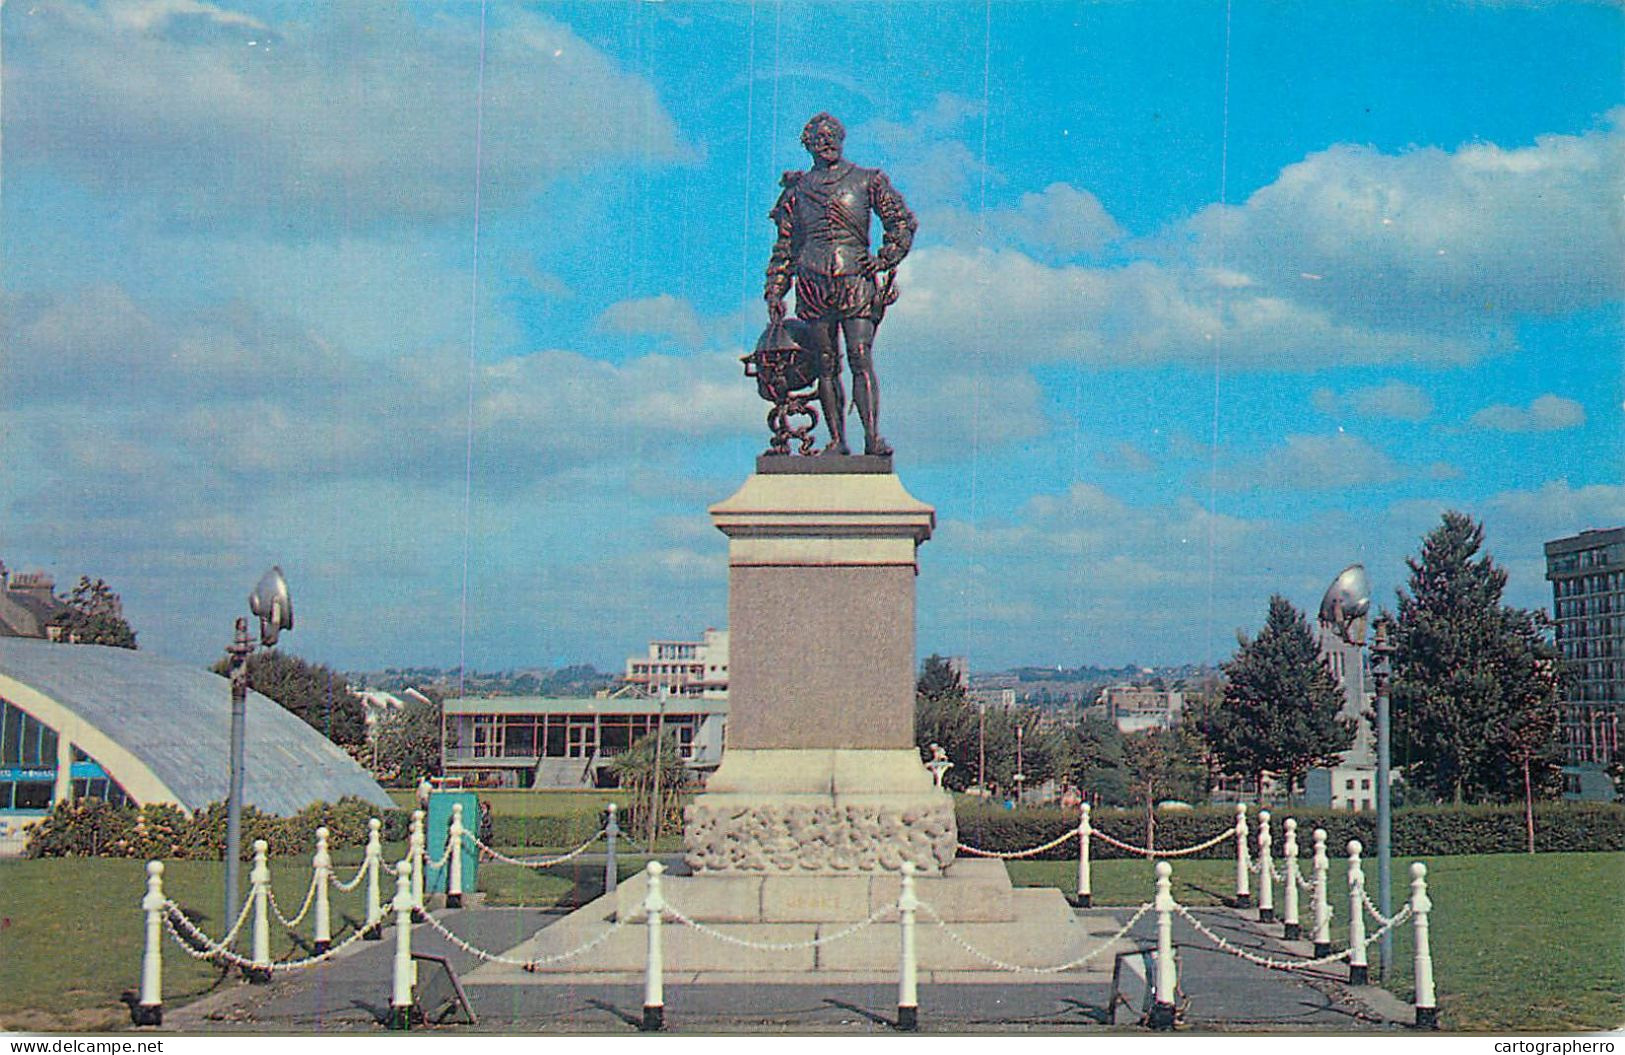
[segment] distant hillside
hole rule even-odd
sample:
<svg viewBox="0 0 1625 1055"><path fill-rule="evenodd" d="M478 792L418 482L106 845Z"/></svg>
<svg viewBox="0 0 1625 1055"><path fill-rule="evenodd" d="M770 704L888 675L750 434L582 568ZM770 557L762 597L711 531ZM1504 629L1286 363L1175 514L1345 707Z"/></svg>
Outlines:
<svg viewBox="0 0 1625 1055"><path fill-rule="evenodd" d="M622 681L621 675L604 673L589 665L579 664L557 668L517 668L496 672L464 671L460 677L457 668L425 667L387 668L382 671L350 672L348 676L359 687L395 692L411 687L422 689L433 688L443 696L525 696L584 697L619 687Z"/></svg>

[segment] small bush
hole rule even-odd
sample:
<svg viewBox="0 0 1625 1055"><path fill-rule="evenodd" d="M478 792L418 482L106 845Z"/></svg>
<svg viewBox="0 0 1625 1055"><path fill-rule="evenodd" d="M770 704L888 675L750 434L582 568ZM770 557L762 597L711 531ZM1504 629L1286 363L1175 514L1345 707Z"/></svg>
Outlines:
<svg viewBox="0 0 1625 1055"><path fill-rule="evenodd" d="M31 828L27 852L29 857L98 856L125 856L146 859L220 859L226 843L227 813L224 803L212 803L188 817L177 806L112 807L98 799L81 799L58 804L51 814ZM346 798L337 803L316 803L292 817L277 817L245 805L240 815L242 860L252 860L254 840L266 839L271 856L300 856L314 852L316 828L329 827L331 849L365 845L369 834L368 820L381 815L384 841L406 838L411 816L403 810L379 810L358 799Z"/></svg>
<svg viewBox="0 0 1625 1055"><path fill-rule="evenodd" d="M1527 846L1524 812L1520 805L1448 807L1432 806L1397 808L1392 815L1393 853L1410 856L1437 856L1523 852ZM1051 807L1009 811L961 800L957 810L960 841L980 849L1011 853L1047 843L1078 823L1076 812ZM1536 848L1539 852L1592 852L1625 850L1625 805L1595 803L1545 803L1535 808ZM1344 857L1348 841L1358 838L1368 855L1375 851L1376 813L1279 806L1271 808L1274 853L1282 853L1285 819L1297 820L1299 853L1307 858L1313 851L1313 830L1326 829L1328 854ZM1189 811L1156 813L1156 847L1164 851L1200 844L1234 825L1234 807L1206 807ZM1145 844L1145 818L1142 810L1100 809L1091 812L1094 829L1136 847ZM1106 859L1136 856L1096 838L1091 847L1091 858ZM1077 856L1077 840L1070 839L1037 857L1054 861ZM1203 858L1234 858L1233 838L1192 856ZM1259 810L1248 807L1249 844L1256 852Z"/></svg>

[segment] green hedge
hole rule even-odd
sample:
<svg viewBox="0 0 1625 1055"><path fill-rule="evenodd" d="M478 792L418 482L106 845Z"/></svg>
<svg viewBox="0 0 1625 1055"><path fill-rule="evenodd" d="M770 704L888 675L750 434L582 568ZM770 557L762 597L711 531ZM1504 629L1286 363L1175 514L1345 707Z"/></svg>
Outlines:
<svg viewBox="0 0 1625 1055"><path fill-rule="evenodd" d="M1412 807L1395 809L1392 821L1393 853L1410 857L1521 852L1527 848L1523 807L1508 806ZM1077 813L1056 808L1036 808L1008 811L962 800L957 809L960 841L980 849L1011 853L1047 843L1077 823ZM1625 850L1625 805L1592 803L1548 803L1535 806L1536 851L1588 852ZM1275 853L1280 854L1284 841L1283 823L1289 816L1297 821L1300 855L1312 853L1314 828L1325 828L1329 854L1344 857L1348 840L1359 839L1369 855L1376 846L1376 814L1280 806L1271 809ZM1234 824L1234 807L1206 807L1188 811L1157 813L1156 844L1159 849L1178 849L1205 841ZM1116 809L1092 810L1092 827L1119 840L1140 847L1146 840L1144 811ZM1077 857L1077 841L1071 838L1036 858L1058 860ZM1091 858L1104 859L1135 856L1096 839L1091 848ZM1204 858L1234 858L1234 840L1228 840L1193 856ZM1259 816L1256 808L1248 807L1249 844L1256 849Z"/></svg>
<svg viewBox="0 0 1625 1055"><path fill-rule="evenodd" d="M227 819L224 803L212 803L188 817L174 805L111 806L98 799L88 798L59 803L50 815L29 829L28 857L90 856L180 859L218 859L224 851ZM241 813L241 843L243 859L251 859L254 840L266 839L272 856L299 856L314 852L316 828L329 827L331 849L366 846L369 818L381 817L385 842L406 838L411 814L401 810L382 810L351 797L336 803L317 803L290 817L269 816L248 805Z"/></svg>
<svg viewBox="0 0 1625 1055"><path fill-rule="evenodd" d="M492 845L501 848L516 848L521 847L574 849L600 831L602 822L598 816L590 813L578 813L566 816L494 816L492 820Z"/></svg>

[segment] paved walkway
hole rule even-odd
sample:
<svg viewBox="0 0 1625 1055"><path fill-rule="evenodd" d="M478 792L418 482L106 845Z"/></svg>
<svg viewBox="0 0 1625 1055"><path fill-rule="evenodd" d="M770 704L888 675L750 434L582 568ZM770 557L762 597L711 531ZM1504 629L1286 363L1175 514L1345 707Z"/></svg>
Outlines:
<svg viewBox="0 0 1625 1055"><path fill-rule="evenodd" d="M1227 955L1176 917L1175 940L1180 947L1183 1028L1195 1031L1366 1032L1402 1029L1411 1009L1382 990L1346 987L1344 967L1276 973ZM390 999L392 931L384 941L355 943L329 963L257 986L235 984L187 1007L166 1009L165 1028L188 1033L377 1031ZM668 975L665 1018L670 1032L885 1033L895 1028L896 982L822 984L722 981L699 985ZM636 979L582 983L560 980L530 985L481 985L466 980L480 961L421 925L414 930L414 951L445 956L464 981L478 1025L431 1027L435 1030L516 1033L615 1033L635 1031L641 1015L642 987ZM920 984L921 1032L1084 1032L1113 1027L1109 984L988 980L988 984ZM532 909L474 908L434 914L446 928L478 948L498 952L512 948L561 915ZM1205 924L1232 944L1263 954L1302 956L1302 944L1290 952L1243 913L1225 908L1197 911ZM1130 913L1112 909L1079 910L1094 924L1120 926ZM1138 942L1155 944L1155 918L1147 915L1130 935ZM1119 1008L1114 1027L1135 1030L1136 1016Z"/></svg>

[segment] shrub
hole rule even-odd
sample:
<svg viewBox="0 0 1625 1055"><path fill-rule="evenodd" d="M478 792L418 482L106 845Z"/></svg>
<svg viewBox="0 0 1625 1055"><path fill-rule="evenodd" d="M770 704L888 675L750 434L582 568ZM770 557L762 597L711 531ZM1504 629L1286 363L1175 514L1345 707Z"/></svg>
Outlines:
<svg viewBox="0 0 1625 1055"><path fill-rule="evenodd" d="M146 859L220 859L226 842L227 812L224 803L212 803L188 817L173 805L126 806L112 807L98 799L81 799L58 804L51 814L31 828L27 850L29 857L98 856L125 856ZM316 828L329 827L331 849L365 845L369 833L368 820L381 815L385 841L404 839L410 824L410 814L400 810L379 810L354 797L335 803L316 803L292 817L277 817L245 805L241 815L241 859L252 860L254 840L266 839L271 856L301 856L314 852Z"/></svg>
<svg viewBox="0 0 1625 1055"><path fill-rule="evenodd" d="M1523 808L1517 804L1455 807L1433 806L1394 809L1392 820L1393 853L1410 857L1521 852L1527 847ZM961 800L957 810L960 841L980 849L1010 853L1046 843L1077 824L1077 814L1054 807L1009 811ZM1536 851L1596 852L1625 850L1625 805L1597 803L1546 803L1535 807ZM1358 838L1368 855L1376 850L1376 813L1279 806L1271 808L1274 853L1282 853L1285 819L1297 819L1299 852L1304 858L1312 854L1314 828L1325 828L1329 855L1343 857L1349 840ZM1234 807L1208 807L1189 811L1157 812L1156 841L1158 849L1177 849L1203 842L1234 825ZM1100 809L1092 811L1091 824L1096 830L1137 847L1144 844L1145 824L1142 810ZM1091 858L1104 859L1136 856L1096 838L1091 845ZM1077 840L1069 839L1037 857L1056 860L1076 857ZM1204 858L1233 858L1233 838L1192 856ZM1256 852L1259 817L1257 808L1248 807L1249 846Z"/></svg>

